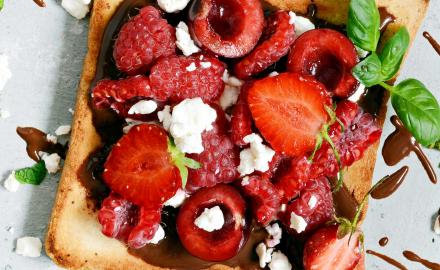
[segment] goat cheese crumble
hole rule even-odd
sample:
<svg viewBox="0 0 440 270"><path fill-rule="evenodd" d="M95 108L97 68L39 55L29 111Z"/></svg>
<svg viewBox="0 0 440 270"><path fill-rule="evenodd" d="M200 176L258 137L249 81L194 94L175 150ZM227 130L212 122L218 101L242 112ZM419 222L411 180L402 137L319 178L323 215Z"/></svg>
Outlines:
<svg viewBox="0 0 440 270"><path fill-rule="evenodd" d="M49 154L45 152L40 151L39 154L40 158L45 162L45 165L47 170L50 174L54 174L58 172L60 168L59 164L61 160L61 158L57 153Z"/></svg>
<svg viewBox="0 0 440 270"><path fill-rule="evenodd" d="M290 228L294 229L297 233L299 233L303 232L306 228L308 224L302 216L296 215L296 213L292 212L290 218Z"/></svg>
<svg viewBox="0 0 440 270"><path fill-rule="evenodd" d="M241 151L240 154L240 164L237 169L239 173L243 176L244 175L250 174L255 171L266 172L269 168L269 164L276 152L269 147L263 144L263 139L258 135L254 133L246 136L243 141L250 144L250 147Z"/></svg>
<svg viewBox="0 0 440 270"><path fill-rule="evenodd" d="M194 40L190 36L188 27L185 23L185 22L180 21L176 28L176 45L182 52L185 56L189 56L195 53L200 52L200 48L195 44Z"/></svg>
<svg viewBox="0 0 440 270"><path fill-rule="evenodd" d="M69 125L63 125L59 126L55 131L55 134L58 136L66 135L70 133L71 129L71 126Z"/></svg>
<svg viewBox="0 0 440 270"><path fill-rule="evenodd" d="M272 270L291 270L292 268L292 266L289 261L287 257L281 251L277 251L272 254L272 259L270 263L269 264L269 269Z"/></svg>
<svg viewBox="0 0 440 270"><path fill-rule="evenodd" d="M49 143L50 142L54 144L57 144L57 137L53 135L49 134L46 135L46 139Z"/></svg>
<svg viewBox="0 0 440 270"><path fill-rule="evenodd" d="M152 239L148 240L147 243L150 244L158 244L161 240L165 238L165 232L162 226L160 224L158 228L158 229Z"/></svg>
<svg viewBox="0 0 440 270"><path fill-rule="evenodd" d="M263 268L267 265L267 263L271 262L272 258L273 248L267 248L267 247L262 241L256 248L256 252L259 258L259 265L262 269Z"/></svg>
<svg viewBox="0 0 440 270"><path fill-rule="evenodd" d="M40 239L35 237L23 237L18 239L17 240L15 252L19 255L27 257L41 257L42 243Z"/></svg>
<svg viewBox="0 0 440 270"><path fill-rule="evenodd" d="M152 113L155 111L156 111L157 107L158 107L156 102L152 100L142 100L138 102L131 107L128 112L129 115L136 114L144 114L144 115Z"/></svg>
<svg viewBox="0 0 440 270"><path fill-rule="evenodd" d="M274 247L280 243L281 242L282 234L282 230L279 225L278 223L274 223L274 224L266 226L265 229L268 233L269 234L269 238L266 239L266 245L269 247Z"/></svg>
<svg viewBox="0 0 440 270"><path fill-rule="evenodd" d="M62 0L61 5L69 14L78 19L82 19L86 16L89 11L89 8L90 0Z"/></svg>
<svg viewBox="0 0 440 270"><path fill-rule="evenodd" d="M308 31L311 30L315 29L315 25L307 18L301 16L297 16L294 12L290 11L289 14L290 18L289 23L295 25L295 32L297 36L299 36Z"/></svg>
<svg viewBox="0 0 440 270"><path fill-rule="evenodd" d="M21 184L16 178L15 175L15 171L12 171L8 177L4 182L3 184L5 189L9 191L10 192L16 192L19 188Z"/></svg>
<svg viewBox="0 0 440 270"><path fill-rule="evenodd" d="M187 6L190 1L191 0L158 0L157 2L160 8L166 12L168 13L172 13L177 12L183 10Z"/></svg>
<svg viewBox="0 0 440 270"><path fill-rule="evenodd" d="M211 208L205 208L203 212L195 219L194 224L199 228L204 230L208 232L212 232L216 230L220 230L223 226L225 221L224 219L224 215L222 211L219 206L215 206Z"/></svg>
<svg viewBox="0 0 440 270"><path fill-rule="evenodd" d="M179 188L174 196L164 203L164 206L170 206L176 208L180 207L188 196L188 195L183 189Z"/></svg>

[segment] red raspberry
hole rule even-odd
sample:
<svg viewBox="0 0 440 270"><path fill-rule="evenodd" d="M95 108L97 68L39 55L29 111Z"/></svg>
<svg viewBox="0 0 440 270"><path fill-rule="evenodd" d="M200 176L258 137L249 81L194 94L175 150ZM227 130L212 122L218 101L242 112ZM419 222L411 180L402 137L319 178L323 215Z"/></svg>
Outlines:
<svg viewBox="0 0 440 270"><path fill-rule="evenodd" d="M289 169L281 175L279 179L275 185L279 190L283 198L283 202L287 202L298 196L300 192L304 187L310 179L311 169L311 164L308 160L306 156L302 156L291 160Z"/></svg>
<svg viewBox="0 0 440 270"><path fill-rule="evenodd" d="M161 220L161 209L149 209L142 207L139 214L139 220L136 226L131 231L127 241L128 246L132 248L137 249L141 248L147 244L149 240L153 238L159 227Z"/></svg>
<svg viewBox="0 0 440 270"><path fill-rule="evenodd" d="M291 46L295 39L294 25L289 23L290 17L287 11L278 11L269 18L263 36L261 44L256 47L252 52L235 65L234 70L236 76L242 79L248 78L261 72L278 61L289 52Z"/></svg>
<svg viewBox="0 0 440 270"><path fill-rule="evenodd" d="M243 85L236 105L234 107L231 119L231 137L236 146L243 147L247 145L243 140L244 137L252 133L252 126L253 124L251 112L248 105L247 100L247 96L248 90L251 84L252 83L248 83Z"/></svg>
<svg viewBox="0 0 440 270"><path fill-rule="evenodd" d="M237 169L239 162L239 150L232 142L227 133L227 121L225 117L225 113L217 106L211 105L217 112L217 119L212 130L203 133L202 136L204 151L199 154L191 154L189 157L201 163L202 168L195 170L189 169L189 175L186 190L193 192L203 187L211 187L219 183L229 183L237 179L239 175Z"/></svg>
<svg viewBox="0 0 440 270"><path fill-rule="evenodd" d="M176 46L175 30L165 19L161 18L161 12L152 6L148 6L141 9L138 15L131 19L123 25L119 33L114 46L113 56L115 60L118 69L130 75L142 74L147 71L152 62L160 57L175 54Z"/></svg>
<svg viewBox="0 0 440 270"><path fill-rule="evenodd" d="M260 172L258 171L254 172L262 177L270 180L271 179L275 176L280 166L281 168L282 166L282 164L286 161L286 157L283 155L276 152L269 164L269 170L265 172Z"/></svg>
<svg viewBox="0 0 440 270"><path fill-rule="evenodd" d="M224 89L224 84L222 77L226 66L220 61L217 58L203 55L186 57L182 56L171 56L162 58L152 67L150 76L151 86L155 91L163 91L167 93L171 93L171 102L179 102L187 98L201 97L204 102L210 102L219 98Z"/></svg>
<svg viewBox="0 0 440 270"><path fill-rule="evenodd" d="M254 216L259 223L263 225L267 225L273 220L274 220L280 208L280 196L278 191L274 185L266 178L255 175L243 178L241 182L241 189L245 195L251 198L252 202Z"/></svg>

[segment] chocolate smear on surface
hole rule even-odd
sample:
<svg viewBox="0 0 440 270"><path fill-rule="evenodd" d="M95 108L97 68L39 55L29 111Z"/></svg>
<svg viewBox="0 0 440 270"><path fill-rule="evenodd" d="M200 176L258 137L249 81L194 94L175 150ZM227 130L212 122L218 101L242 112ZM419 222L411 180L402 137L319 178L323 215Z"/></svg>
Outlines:
<svg viewBox="0 0 440 270"><path fill-rule="evenodd" d="M425 31L424 33L423 31L423 36L427 39L434 49L439 55L440 57L440 44L431 36L429 32Z"/></svg>
<svg viewBox="0 0 440 270"><path fill-rule="evenodd" d="M45 0L33 0L35 4L36 4L40 7L46 7L46 5L44 1Z"/></svg>
<svg viewBox="0 0 440 270"><path fill-rule="evenodd" d="M389 239L388 237L384 237L379 240L379 245L382 247L386 246L388 244L389 240Z"/></svg>
<svg viewBox="0 0 440 270"><path fill-rule="evenodd" d="M407 268L399 262L390 257L385 255L371 250L367 250L366 253L377 257L388 263L401 270L408 270L408 268Z"/></svg>
<svg viewBox="0 0 440 270"><path fill-rule="evenodd" d="M26 149L27 153L30 158L37 162L40 160L39 153L40 151L45 152L50 154L57 153L61 158L65 159L65 154L67 150L67 145L64 146L59 143L55 143L51 142L47 139L47 134L40 130L32 127L17 127L16 131L19 136L27 143Z"/></svg>
<svg viewBox="0 0 440 270"><path fill-rule="evenodd" d="M416 254L414 252L406 250L406 251L403 252L403 256L407 259L411 261L416 262L421 264L427 268L433 270L440 270L440 264L429 261L425 259L421 258Z"/></svg>
<svg viewBox="0 0 440 270"><path fill-rule="evenodd" d="M385 32L389 24L395 22L396 18L393 14L389 13L387 9L384 7L379 7L380 19L380 30L381 32Z"/></svg>
<svg viewBox="0 0 440 270"><path fill-rule="evenodd" d="M409 166L405 166L400 169L394 173L384 178L382 183L373 190L371 194L372 198L377 199L383 199L388 197L394 193L400 186L403 182L408 173L409 169Z"/></svg>

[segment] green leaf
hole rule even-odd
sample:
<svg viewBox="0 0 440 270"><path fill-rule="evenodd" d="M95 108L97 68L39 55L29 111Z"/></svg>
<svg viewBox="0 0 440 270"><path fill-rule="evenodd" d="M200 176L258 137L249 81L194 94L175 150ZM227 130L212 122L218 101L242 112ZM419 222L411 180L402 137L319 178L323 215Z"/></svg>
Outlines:
<svg viewBox="0 0 440 270"><path fill-rule="evenodd" d="M410 37L408 31L405 27L401 27L395 34L385 45L379 56L382 63L382 81L387 81L391 79L396 75L399 70L405 54L409 46L410 41Z"/></svg>
<svg viewBox="0 0 440 270"><path fill-rule="evenodd" d="M0 0L0 12L3 8L4 4L4 0Z"/></svg>
<svg viewBox="0 0 440 270"><path fill-rule="evenodd" d="M435 143L430 145L429 148L437 150L440 150L440 141L438 141Z"/></svg>
<svg viewBox="0 0 440 270"><path fill-rule="evenodd" d="M407 79L396 86L391 92L391 101L395 111L405 126L420 144L427 147L434 144L440 140L440 108L436 99L420 81L413 79Z"/></svg>
<svg viewBox="0 0 440 270"><path fill-rule="evenodd" d="M377 54L374 52L366 58L355 66L352 71L353 74L356 78L359 81L367 87L370 87L382 82L382 75L381 71L382 67L381 62Z"/></svg>
<svg viewBox="0 0 440 270"><path fill-rule="evenodd" d="M380 36L380 15L378 9L376 5L375 0L351 0L349 7L348 19L347 28L347 32L348 36L356 46L364 50L372 52L376 51L377 46Z"/></svg>
<svg viewBox="0 0 440 270"><path fill-rule="evenodd" d="M338 224L337 237L338 239L342 239L343 238L354 230L353 229L351 222L348 219L340 217L336 217L336 221L339 225Z"/></svg>
<svg viewBox="0 0 440 270"><path fill-rule="evenodd" d="M185 157L185 153L181 152L176 146L172 138L170 137L168 141L168 151L174 164L178 169L181 177L182 183L182 187L185 188L187 182L188 176L188 168L194 169L198 169L201 168L201 164L198 162L190 158Z"/></svg>
<svg viewBox="0 0 440 270"><path fill-rule="evenodd" d="M37 163L31 167L20 169L16 171L15 172L15 177L20 183L25 184L39 185L44 179L47 174L47 170L44 161L43 162L42 160Z"/></svg>

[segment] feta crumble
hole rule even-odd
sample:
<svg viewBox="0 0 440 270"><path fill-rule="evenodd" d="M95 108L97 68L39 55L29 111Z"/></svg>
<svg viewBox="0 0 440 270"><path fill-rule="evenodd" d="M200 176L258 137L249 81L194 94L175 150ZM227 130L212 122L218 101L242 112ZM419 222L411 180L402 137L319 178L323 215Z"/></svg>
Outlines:
<svg viewBox="0 0 440 270"><path fill-rule="evenodd" d="M46 139L49 143L50 142L54 144L57 144L57 137L53 135L49 134L46 135Z"/></svg>
<svg viewBox="0 0 440 270"><path fill-rule="evenodd" d="M297 36L299 36L308 31L311 30L315 29L315 25L307 18L301 16L297 16L294 12L290 11L289 14L290 18L289 23L295 25L295 32Z"/></svg>
<svg viewBox="0 0 440 270"><path fill-rule="evenodd" d="M237 102L240 91L239 87L236 87L229 85L226 84L223 92L221 96L219 101L221 106L223 110L225 110L230 107L236 104Z"/></svg>
<svg viewBox="0 0 440 270"><path fill-rule="evenodd" d="M249 183L249 177L247 176L243 178L241 182L241 185L244 186L248 185Z"/></svg>
<svg viewBox="0 0 440 270"><path fill-rule="evenodd" d="M234 76L230 76L228 70L225 70L223 74L222 79L223 80L225 84L236 87L240 87L242 86L244 82L241 80Z"/></svg>
<svg viewBox="0 0 440 270"><path fill-rule="evenodd" d="M144 114L144 115L152 113L155 111L156 111L157 107L158 107L156 102L152 100L142 100L138 102L131 107L128 112L129 115L136 114Z"/></svg>
<svg viewBox="0 0 440 270"><path fill-rule="evenodd" d="M175 143L179 150L185 153L200 153L204 150L202 142L202 138L201 134L205 131L212 130L213 126L212 125L217 117L216 111L207 104L203 103L202 99L198 97L199 98L186 99L174 107L172 114L170 111L170 107L166 105L163 111L158 112L158 119L162 122L165 129L169 131L174 140Z"/></svg>
<svg viewBox="0 0 440 270"><path fill-rule="evenodd" d="M68 111L70 113L73 115L74 114L74 110L71 108L69 108Z"/></svg>
<svg viewBox="0 0 440 270"><path fill-rule="evenodd" d="M180 207L186 199L188 196L188 195L183 189L179 188L174 196L164 203L164 206L170 206L176 208Z"/></svg>
<svg viewBox="0 0 440 270"><path fill-rule="evenodd" d="M6 54L2 53L0 53L0 90L1 92L4 88L7 82L12 76L12 74L9 68L8 58Z"/></svg>
<svg viewBox="0 0 440 270"><path fill-rule="evenodd" d="M160 8L166 12L168 13L172 13L180 11L184 9L190 1L191 0L158 0L157 2Z"/></svg>
<svg viewBox="0 0 440 270"><path fill-rule="evenodd" d="M150 244L158 244L161 240L165 238L165 232L162 226L160 224L158 228L158 229L152 239L148 240L147 243Z"/></svg>
<svg viewBox="0 0 440 270"><path fill-rule="evenodd" d="M434 225L434 227L433 228L435 233L440 235L440 215L438 215L435 220Z"/></svg>
<svg viewBox="0 0 440 270"><path fill-rule="evenodd" d="M78 19L82 19L86 16L89 11L89 8L90 0L62 0L61 5L69 14Z"/></svg>
<svg viewBox="0 0 440 270"><path fill-rule="evenodd" d="M308 203L309 208L311 209L315 208L316 205L318 201L316 197L317 196L312 195L309 200Z"/></svg>
<svg viewBox="0 0 440 270"><path fill-rule="evenodd" d="M61 158L57 153L49 154L45 152L40 151L39 154L40 158L45 162L45 165L47 170L50 174L54 174L58 172L60 168L59 164L61 160Z"/></svg>
<svg viewBox="0 0 440 270"><path fill-rule="evenodd" d="M272 270L291 270L292 268L292 266L289 261L287 257L281 251L277 251L272 254L272 259L270 263L269 264L269 269Z"/></svg>
<svg viewBox="0 0 440 270"><path fill-rule="evenodd" d="M275 77L279 75L280 74L276 71L271 72L268 76L271 77Z"/></svg>
<svg viewBox="0 0 440 270"><path fill-rule="evenodd" d="M182 52L185 56L189 56L200 51L200 48L196 46L195 42L192 39L189 33L189 31L188 26L184 23L186 22L180 21L176 28L176 45Z"/></svg>
<svg viewBox="0 0 440 270"><path fill-rule="evenodd" d="M21 184L16 178L15 175L15 171L12 171L10 175L5 180L3 184L5 189L9 191L10 192L16 192L19 188Z"/></svg>
<svg viewBox="0 0 440 270"><path fill-rule="evenodd" d="M188 66L187 65L186 69L188 72L192 72L196 70L197 68L195 63L194 62L192 63Z"/></svg>
<svg viewBox="0 0 440 270"><path fill-rule="evenodd" d="M215 206L211 208L205 208L203 212L195 219L194 224L199 228L204 230L208 232L212 232L216 230L220 230L223 226L225 221L224 219L224 215L222 211L219 206Z"/></svg>
<svg viewBox="0 0 440 270"><path fill-rule="evenodd" d="M19 255L27 257L41 257L42 243L40 239L35 237L23 237L18 239L17 240L15 252Z"/></svg>
<svg viewBox="0 0 440 270"><path fill-rule="evenodd" d="M263 141L259 135L253 133L243 138L244 142L251 144L250 147L241 151L240 154L240 164L237 169L239 173L243 176L251 173L255 171L266 172L269 168L269 164L276 152L270 148L262 143Z"/></svg>
<svg viewBox="0 0 440 270"><path fill-rule="evenodd" d="M201 68L206 68L204 69L209 68L212 66L212 63L210 62L202 62L199 64L203 67Z"/></svg>
<svg viewBox="0 0 440 270"><path fill-rule="evenodd" d="M273 248L269 248L269 250L266 245L262 242L256 248L256 252L259 258L259 265L262 269L263 268L267 265L267 263L271 262L272 258Z"/></svg>
<svg viewBox="0 0 440 270"><path fill-rule="evenodd" d="M348 99L350 101L354 102L358 102L363 95L364 95L365 91L366 88L364 84L360 83L356 90Z"/></svg>
<svg viewBox="0 0 440 270"><path fill-rule="evenodd" d="M274 223L274 224L266 226L265 229L268 233L270 237L266 239L266 245L269 247L274 247L280 243L281 242L282 234L282 230L279 225L278 223Z"/></svg>
<svg viewBox="0 0 440 270"><path fill-rule="evenodd" d="M0 108L0 118L3 119L9 118L11 115L9 111L5 110Z"/></svg>
<svg viewBox="0 0 440 270"><path fill-rule="evenodd" d="M59 126L55 131L55 134L58 136L66 135L70 133L71 129L71 126L69 125L63 125Z"/></svg>
<svg viewBox="0 0 440 270"><path fill-rule="evenodd" d="M290 218L290 228L294 229L297 233L299 233L303 232L306 228L308 224L302 216L296 215L296 213L292 212Z"/></svg>

